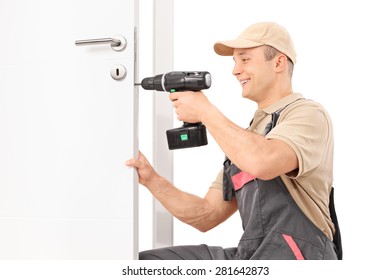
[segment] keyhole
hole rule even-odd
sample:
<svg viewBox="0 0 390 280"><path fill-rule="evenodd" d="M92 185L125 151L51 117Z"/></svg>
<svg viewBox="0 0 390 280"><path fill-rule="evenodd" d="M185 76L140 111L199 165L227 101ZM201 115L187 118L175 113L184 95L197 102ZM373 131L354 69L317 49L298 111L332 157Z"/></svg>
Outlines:
<svg viewBox="0 0 390 280"><path fill-rule="evenodd" d="M119 64L115 65L111 68L110 73L112 78L119 81L124 79L126 75L126 68L122 65Z"/></svg>

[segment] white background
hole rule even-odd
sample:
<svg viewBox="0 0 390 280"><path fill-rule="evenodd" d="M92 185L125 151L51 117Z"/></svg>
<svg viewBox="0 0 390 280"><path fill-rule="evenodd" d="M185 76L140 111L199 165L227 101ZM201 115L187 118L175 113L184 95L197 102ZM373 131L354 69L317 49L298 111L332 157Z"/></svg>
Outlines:
<svg viewBox="0 0 390 280"><path fill-rule="evenodd" d="M333 119L335 140L334 175L335 199L343 241L345 259L350 260L377 258L388 248L384 229L389 211L387 169L390 152L388 147L387 100L390 93L389 72L390 58L388 54L390 47L388 27L390 23L386 1L375 0L367 1L350 1L330 0L326 1L282 0L265 1L257 0L208 0L186 1L175 1L175 33L174 70L208 70L213 76L213 86L205 92L209 98L223 113L240 126L246 127L256 109L255 104L242 98L240 86L231 73L233 65L232 57L220 57L213 52L214 41L235 38L250 24L260 21L274 21L284 26L292 36L298 56L293 79L293 87L296 92L323 104ZM222 165L223 154L209 135L209 145L204 147L174 151L174 184L182 190L203 196ZM175 219L174 245L206 243L210 245L235 246L241 234L241 222L236 215L224 224L206 233L201 233ZM152 26L152 0L140 2L141 13L140 20L140 77L150 76L152 72L151 30ZM151 92L140 91L140 148L151 158ZM150 194L141 186L141 204L140 250L151 248L151 207L147 206L151 199ZM166 141L165 136L153 141ZM182 125L176 120L174 127Z"/></svg>

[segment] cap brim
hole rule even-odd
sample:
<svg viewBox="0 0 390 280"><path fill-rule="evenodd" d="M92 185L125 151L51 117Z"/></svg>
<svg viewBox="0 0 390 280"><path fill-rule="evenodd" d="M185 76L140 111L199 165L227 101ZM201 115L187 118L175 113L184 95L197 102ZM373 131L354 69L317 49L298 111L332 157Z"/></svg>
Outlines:
<svg viewBox="0 0 390 280"><path fill-rule="evenodd" d="M231 56L233 55L234 49L243 49L257 47L265 44L255 42L248 40L240 39L236 39L234 40L220 41L215 43L214 46L214 51L218 54L222 56Z"/></svg>

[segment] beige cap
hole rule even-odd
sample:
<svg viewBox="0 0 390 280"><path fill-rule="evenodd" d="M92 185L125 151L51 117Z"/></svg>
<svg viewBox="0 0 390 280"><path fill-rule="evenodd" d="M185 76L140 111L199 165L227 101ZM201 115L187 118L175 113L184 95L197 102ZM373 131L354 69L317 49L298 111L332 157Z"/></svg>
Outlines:
<svg viewBox="0 0 390 280"><path fill-rule="evenodd" d="M241 33L237 38L238 39L223 41L219 41L214 44L214 49L217 54L224 56L232 56L234 49L239 48L245 49L246 48L251 48L266 45L272 46L290 58L295 65L296 61L296 54L294 48L293 43L290 36L286 30L281 26L275 23L271 22L259 22L261 23L256 23L250 26Z"/></svg>

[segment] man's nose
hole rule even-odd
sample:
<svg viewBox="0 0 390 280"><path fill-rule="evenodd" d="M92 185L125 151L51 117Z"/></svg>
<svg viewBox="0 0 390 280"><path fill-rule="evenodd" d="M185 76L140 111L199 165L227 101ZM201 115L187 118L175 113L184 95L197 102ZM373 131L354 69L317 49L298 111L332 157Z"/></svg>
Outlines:
<svg viewBox="0 0 390 280"><path fill-rule="evenodd" d="M238 63L235 63L234 67L233 68L232 74L235 76L237 76L241 74L242 70Z"/></svg>

